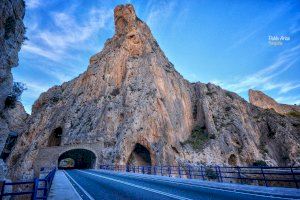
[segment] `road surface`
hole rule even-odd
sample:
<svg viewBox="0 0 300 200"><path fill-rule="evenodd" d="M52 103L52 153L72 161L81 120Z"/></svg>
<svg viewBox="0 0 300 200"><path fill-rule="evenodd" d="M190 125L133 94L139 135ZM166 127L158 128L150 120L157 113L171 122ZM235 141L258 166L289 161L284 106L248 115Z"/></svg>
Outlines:
<svg viewBox="0 0 300 200"><path fill-rule="evenodd" d="M291 199L300 199L300 190L283 188L270 188L255 186L248 186L235 184L215 183L204 181L199 181L165 177L128 173L122 173L100 170L68 170L64 172L79 195L83 200L104 199L111 200L115 199L120 200L135 200L157 200L174 199L187 200L191 199L208 200L248 200Z"/></svg>

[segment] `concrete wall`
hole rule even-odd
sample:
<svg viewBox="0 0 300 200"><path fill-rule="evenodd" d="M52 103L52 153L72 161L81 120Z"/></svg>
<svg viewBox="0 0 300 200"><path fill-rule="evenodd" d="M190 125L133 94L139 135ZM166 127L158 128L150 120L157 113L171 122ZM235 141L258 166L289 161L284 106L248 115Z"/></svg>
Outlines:
<svg viewBox="0 0 300 200"><path fill-rule="evenodd" d="M39 174L41 167L49 168L58 166L58 159L60 155L67 151L74 149L84 149L92 151L96 156L95 167L96 168L98 168L101 162L103 162L103 151L104 147L103 142L99 142L101 143L80 144L73 145L59 146L48 147L40 148L38 154L37 158L34 163L34 172L36 177L40 175Z"/></svg>

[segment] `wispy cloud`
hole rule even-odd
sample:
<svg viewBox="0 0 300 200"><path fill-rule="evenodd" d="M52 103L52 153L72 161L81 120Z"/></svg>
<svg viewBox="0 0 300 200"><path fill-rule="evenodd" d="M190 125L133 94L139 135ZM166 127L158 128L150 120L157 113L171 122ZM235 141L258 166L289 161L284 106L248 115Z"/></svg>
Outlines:
<svg viewBox="0 0 300 200"><path fill-rule="evenodd" d="M44 30L37 34L40 39L44 43L52 49L64 49L72 47L73 48L82 48L78 44L85 41L93 35L98 30L104 28L106 21L112 17L111 11L91 9L87 16L85 22L78 22L74 17L67 13L53 13L52 18L55 25L52 29L48 30Z"/></svg>
<svg viewBox="0 0 300 200"><path fill-rule="evenodd" d="M295 34L299 32L300 30L300 14L298 14L293 18L292 19L292 26L291 24L289 32L292 34Z"/></svg>
<svg viewBox="0 0 300 200"><path fill-rule="evenodd" d="M87 14L79 19L79 17L75 17L71 9L64 12L53 12L50 19L53 24L52 26L43 27L43 26L35 21L31 22L37 25L28 30L30 33L34 32L28 43L24 45L23 50L36 55L42 56L51 60L57 61L64 58L69 52L69 50L79 49L83 47L79 45L87 40L99 31L104 28L107 22L112 16L112 10L100 9L91 8Z"/></svg>
<svg viewBox="0 0 300 200"><path fill-rule="evenodd" d="M60 54L58 54L55 52L47 50L37 46L36 44L29 42L27 44L22 47L22 49L24 52L28 52L33 54L47 58L51 60L52 60L56 61L61 59Z"/></svg>
<svg viewBox="0 0 300 200"><path fill-rule="evenodd" d="M33 9L39 7L41 4L40 0L26 0L25 4L26 2L26 8L31 9Z"/></svg>
<svg viewBox="0 0 300 200"><path fill-rule="evenodd" d="M236 78L236 81L225 82L220 80L215 80L211 82L213 82L220 85L225 88L234 91L238 93L246 92L250 89L259 89L265 91L277 89L279 94L283 94L300 87L300 82L296 81L280 82L276 81L275 78L282 74L295 64L295 62L299 59L298 56L300 53L300 44L290 49L286 50L279 54L278 58L270 65L264 68L253 74L243 77Z"/></svg>
<svg viewBox="0 0 300 200"><path fill-rule="evenodd" d="M278 103L279 102L287 104L293 104L300 105L300 95L296 96L280 96L275 99Z"/></svg>
<svg viewBox="0 0 300 200"><path fill-rule="evenodd" d="M153 29L157 28L158 26L162 26L163 24L162 22L167 19L172 15L174 11L176 6L176 2L174 1L163 1L157 2L149 1L146 7L146 11L148 14L146 18L146 23Z"/></svg>

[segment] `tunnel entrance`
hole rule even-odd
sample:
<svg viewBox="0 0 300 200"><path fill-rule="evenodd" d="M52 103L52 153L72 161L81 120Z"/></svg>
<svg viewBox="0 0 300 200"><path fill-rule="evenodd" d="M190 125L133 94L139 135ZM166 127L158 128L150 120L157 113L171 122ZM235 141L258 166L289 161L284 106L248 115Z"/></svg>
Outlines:
<svg viewBox="0 0 300 200"><path fill-rule="evenodd" d="M128 160L127 165L144 166L151 166L151 158L150 153L147 148L138 143L137 142L134 149L130 155Z"/></svg>
<svg viewBox="0 0 300 200"><path fill-rule="evenodd" d="M84 149L73 149L63 153L59 158L58 161L58 169L87 169L94 168L95 164L96 158L95 154L91 151Z"/></svg>

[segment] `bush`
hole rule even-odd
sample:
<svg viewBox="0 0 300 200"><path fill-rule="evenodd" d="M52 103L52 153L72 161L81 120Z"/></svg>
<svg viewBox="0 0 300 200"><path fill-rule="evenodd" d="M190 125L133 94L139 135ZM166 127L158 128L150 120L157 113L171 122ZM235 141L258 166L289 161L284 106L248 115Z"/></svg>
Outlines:
<svg viewBox="0 0 300 200"><path fill-rule="evenodd" d="M15 106L16 101L20 100L21 95L23 92L23 91L27 89L24 83L18 82L14 82L13 88L11 94L8 95L5 101L5 107L8 108L14 108Z"/></svg>
<svg viewBox="0 0 300 200"><path fill-rule="evenodd" d="M208 179L212 179L213 180L218 178L218 174L216 172L213 168L206 168L205 171L206 176Z"/></svg>
<svg viewBox="0 0 300 200"><path fill-rule="evenodd" d="M300 112L294 111L290 112L289 111L288 115L293 117L300 118Z"/></svg>
<svg viewBox="0 0 300 200"><path fill-rule="evenodd" d="M191 136L189 138L185 143L190 143L193 148L194 149L198 150L202 150L206 142L210 139L209 134L205 131L205 127L197 126L192 130Z"/></svg>
<svg viewBox="0 0 300 200"><path fill-rule="evenodd" d="M266 162L262 160L258 160L253 162L253 166L260 166L260 167L264 166L268 166Z"/></svg>

